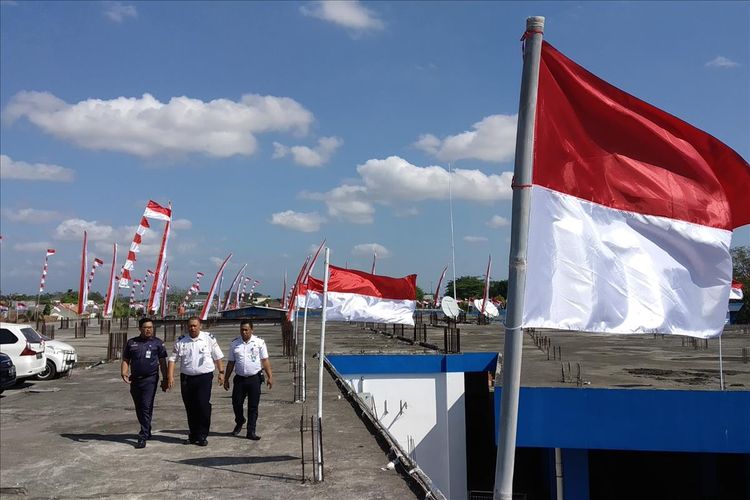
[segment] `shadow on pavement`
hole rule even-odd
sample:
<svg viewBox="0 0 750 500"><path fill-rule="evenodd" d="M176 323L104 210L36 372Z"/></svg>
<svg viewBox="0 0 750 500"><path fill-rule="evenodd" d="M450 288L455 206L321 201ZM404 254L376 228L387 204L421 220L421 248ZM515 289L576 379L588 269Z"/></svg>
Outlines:
<svg viewBox="0 0 750 500"><path fill-rule="evenodd" d="M301 482L303 477L284 474L264 474L223 468L227 466L253 464L299 460L301 458L284 454L278 456L248 456L244 457L238 456L209 457L201 458L194 458L168 462L180 464L191 465L248 475L261 478L273 479L288 482Z"/></svg>
<svg viewBox="0 0 750 500"><path fill-rule="evenodd" d="M172 434L177 434L183 437L179 441L186 439L189 433L188 429L179 430L169 429L161 429L157 432L161 433ZM231 435L231 431L229 429L227 432L223 432L209 431L208 436L221 437L225 437Z"/></svg>
<svg viewBox="0 0 750 500"><path fill-rule="evenodd" d="M121 443L132 445L137 441L138 437L136 433L118 434L105 434L83 433L78 434L64 433L59 436L78 442L97 441L105 441ZM169 436L153 435L149 441L156 441L168 443L179 444L183 442L183 439Z"/></svg>

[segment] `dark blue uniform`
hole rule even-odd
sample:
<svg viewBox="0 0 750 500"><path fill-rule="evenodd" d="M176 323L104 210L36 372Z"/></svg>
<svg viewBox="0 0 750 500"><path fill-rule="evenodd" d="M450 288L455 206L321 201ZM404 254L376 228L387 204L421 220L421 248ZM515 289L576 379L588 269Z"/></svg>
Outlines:
<svg viewBox="0 0 750 500"><path fill-rule="evenodd" d="M167 353L161 339L154 337L146 339L140 336L128 340L123 351L123 360L128 362L130 367L130 390L135 406L137 417L141 427L139 438L144 440L151 438L151 424L154 400L159 378L159 360L167 357Z"/></svg>

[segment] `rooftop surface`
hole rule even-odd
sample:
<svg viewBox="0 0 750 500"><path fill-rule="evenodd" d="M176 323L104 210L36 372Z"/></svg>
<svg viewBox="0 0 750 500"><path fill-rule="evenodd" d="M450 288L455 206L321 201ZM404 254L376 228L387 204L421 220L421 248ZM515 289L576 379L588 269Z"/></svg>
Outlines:
<svg viewBox="0 0 750 500"><path fill-rule="evenodd" d="M324 442L326 479L323 484L302 483L299 422L304 408L309 415L316 412L317 359L312 357L319 349L320 320L310 319L307 350L308 366L307 403L294 403L293 378L288 359L283 356L279 325L257 325L255 333L267 341L276 383L271 391L263 390L258 428L263 440L254 442L228 435L234 425L230 393L214 385L212 429L207 448L181 445L188 428L179 390L157 394L154 416L154 438L143 451L134 448L138 426L128 388L119 378L119 363L105 363L86 369L77 367L70 377L47 382L30 381L6 391L0 398L0 494L64 498L147 498L157 494L168 497L276 498L287 496L310 498L415 498L415 494L402 476L386 468L389 456L340 392L328 372L324 377ZM590 387L719 390L718 340L696 341L679 337L644 335L597 335L550 331L524 335L522 382L523 386L572 387ZM375 329L343 323L327 324L326 352L343 354L382 353L436 354L433 350L392 337L392 327ZM750 364L743 361L742 349L750 350L750 333L740 331L726 331L722 341L724 381L728 390L750 389ZM466 352L503 352L503 326L461 324L461 351ZM86 338L74 339L72 329L56 330L56 338L74 345L84 366L105 359L107 338L91 327ZM238 326L223 325L210 328L223 350L238 333ZM443 346L443 328L429 327L427 342ZM412 338L412 328L406 327L404 337ZM132 325L128 337L138 335ZM563 368L568 375L563 383Z"/></svg>

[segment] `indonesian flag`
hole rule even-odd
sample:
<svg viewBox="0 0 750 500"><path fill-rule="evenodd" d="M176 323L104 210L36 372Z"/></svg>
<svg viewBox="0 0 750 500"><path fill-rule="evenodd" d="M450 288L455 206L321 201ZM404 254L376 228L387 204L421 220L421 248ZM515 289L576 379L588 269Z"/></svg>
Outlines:
<svg viewBox="0 0 750 500"><path fill-rule="evenodd" d="M731 300L742 300L744 297L743 291L743 287L742 283L737 282L733 281L731 286L729 298Z"/></svg>
<svg viewBox="0 0 750 500"><path fill-rule="evenodd" d="M327 296L326 317L327 321L358 321L414 325L413 315L416 305L416 274L400 278L395 278L371 274L361 271L344 269L334 266L330 266Z"/></svg>
<svg viewBox="0 0 750 500"><path fill-rule="evenodd" d="M166 221L168 222L171 221L171 208L163 207L157 203L151 200L149 200L143 215L147 218Z"/></svg>
<svg viewBox="0 0 750 500"><path fill-rule="evenodd" d="M732 230L750 222L750 166L736 152L706 133L618 89L580 67L544 41L542 46L536 114L527 271L522 326L616 333L672 333L704 338L717 336L723 330L731 281L732 266L729 252Z"/></svg>
<svg viewBox="0 0 750 500"><path fill-rule="evenodd" d="M228 262L232 258L232 253L230 253L223 262L220 267L215 277L209 290L207 298L200 313L199 318L204 322L208 317L208 316L215 292L216 292L217 284L220 278L223 274L225 268Z"/></svg>
<svg viewBox="0 0 750 500"><path fill-rule="evenodd" d="M56 250L54 249L47 249L46 254L47 257L55 254L56 252Z"/></svg>
<svg viewBox="0 0 750 500"><path fill-rule="evenodd" d="M304 310L307 300L307 309L322 309L323 305L323 281L317 279L311 276L308 276L308 284L301 283L299 289L297 297L297 307Z"/></svg>
<svg viewBox="0 0 750 500"><path fill-rule="evenodd" d="M107 288L107 294L105 299L103 315L106 317L111 317L113 313L114 298L117 292L116 285L116 275L115 275L117 255L117 244L113 243L113 255L108 287Z"/></svg>

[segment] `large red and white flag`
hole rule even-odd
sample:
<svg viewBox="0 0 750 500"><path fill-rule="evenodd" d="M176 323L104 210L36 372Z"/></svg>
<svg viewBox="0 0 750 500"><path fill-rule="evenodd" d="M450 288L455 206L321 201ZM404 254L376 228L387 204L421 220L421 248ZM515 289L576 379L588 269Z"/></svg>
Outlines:
<svg viewBox="0 0 750 500"><path fill-rule="evenodd" d="M88 288L86 279L87 267L87 232L84 230L84 235L82 252L79 288L79 293L77 309L77 314L82 315L85 310L88 298Z"/></svg>
<svg viewBox="0 0 750 500"><path fill-rule="evenodd" d="M729 298L731 300L741 300L744 298L743 289L743 284L739 282L733 281L731 286Z"/></svg>
<svg viewBox="0 0 750 500"><path fill-rule="evenodd" d="M147 312L154 312L158 311L166 282L164 278L167 259L167 249L170 232L171 222L171 202L169 208L165 210L162 206L158 208L168 211L170 216L166 221L161 243L159 255L157 261L156 271L152 274L154 278L148 301ZM148 211L150 206L155 203L150 201L146 211Z"/></svg>
<svg viewBox="0 0 750 500"><path fill-rule="evenodd" d="M732 265L729 250L733 229L750 223L750 166L740 155L710 135L618 89L585 70L545 42L542 47L536 116L527 272L524 301L523 326L615 333L670 333L706 338L719 335L723 328L731 284Z"/></svg>
<svg viewBox="0 0 750 500"><path fill-rule="evenodd" d="M149 201L144 212L144 217L157 220L161 220L169 222L171 221L172 212L171 207L163 207L157 203L151 200Z"/></svg>
<svg viewBox="0 0 750 500"><path fill-rule="evenodd" d="M117 256L117 245L116 242L113 246L113 257L106 297L105 300L103 312L104 317L111 317L113 312L114 300L115 294L117 293L116 282L116 277L115 273Z"/></svg>
<svg viewBox="0 0 750 500"><path fill-rule="evenodd" d="M215 292L216 292L217 284L220 278L223 274L225 268L228 262L232 258L232 253L230 253L223 262L220 267L215 277L209 290L208 295L201 311L199 318L204 322L208 317L208 316Z"/></svg>
<svg viewBox="0 0 750 500"><path fill-rule="evenodd" d="M317 279L312 276L307 276L307 283L301 283L297 295L297 307L302 310L306 307L309 309L322 309L323 305L323 281Z"/></svg>
<svg viewBox="0 0 750 500"><path fill-rule="evenodd" d="M414 325L413 315L416 305L416 274L398 278L377 275L355 270L349 270L330 265L327 295L326 321L358 321Z"/></svg>

